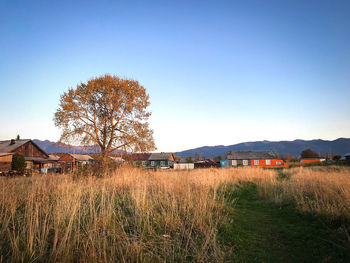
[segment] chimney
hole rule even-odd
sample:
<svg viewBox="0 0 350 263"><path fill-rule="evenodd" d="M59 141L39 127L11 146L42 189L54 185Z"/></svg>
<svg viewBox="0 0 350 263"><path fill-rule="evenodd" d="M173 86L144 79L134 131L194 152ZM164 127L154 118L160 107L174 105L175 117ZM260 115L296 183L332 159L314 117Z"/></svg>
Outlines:
<svg viewBox="0 0 350 263"><path fill-rule="evenodd" d="M10 144L11 145L15 144L15 139L11 139Z"/></svg>

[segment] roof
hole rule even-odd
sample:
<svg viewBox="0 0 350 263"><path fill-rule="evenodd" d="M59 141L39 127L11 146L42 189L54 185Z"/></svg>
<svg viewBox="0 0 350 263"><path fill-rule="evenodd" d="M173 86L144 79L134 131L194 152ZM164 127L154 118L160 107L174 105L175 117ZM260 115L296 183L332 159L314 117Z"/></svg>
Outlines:
<svg viewBox="0 0 350 263"><path fill-rule="evenodd" d="M124 162L124 159L122 157L118 156L109 156L110 159L116 162Z"/></svg>
<svg viewBox="0 0 350 263"><path fill-rule="evenodd" d="M11 144L11 140L0 141L0 153L10 153L16 150L16 149L30 141L32 140L28 139L21 139L19 140L13 140L14 144Z"/></svg>
<svg viewBox="0 0 350 263"><path fill-rule="evenodd" d="M149 158L148 160L169 160L173 154L171 153L167 153L164 152L160 153L152 153Z"/></svg>
<svg viewBox="0 0 350 263"><path fill-rule="evenodd" d="M49 159L53 161L58 161L60 157L60 156L52 154L49 154Z"/></svg>
<svg viewBox="0 0 350 263"><path fill-rule="evenodd" d="M32 140L28 139L20 139L18 140L10 140L0 141L0 153L9 153L13 152L18 148L27 143L30 142L34 145L42 152L46 155L48 156L48 154L35 143ZM11 145L11 142L15 142L13 143Z"/></svg>
<svg viewBox="0 0 350 263"><path fill-rule="evenodd" d="M25 160L28 161L33 161L35 163L49 163L54 161L52 160L39 157L25 157Z"/></svg>
<svg viewBox="0 0 350 263"><path fill-rule="evenodd" d="M93 159L92 157L88 155L78 154L70 154L73 158L79 161L88 161Z"/></svg>
<svg viewBox="0 0 350 263"><path fill-rule="evenodd" d="M0 153L0 157L4 156L13 155L13 153Z"/></svg>
<svg viewBox="0 0 350 263"><path fill-rule="evenodd" d="M150 156L152 155L149 153L134 153L132 154L131 154L127 157L132 161L148 161Z"/></svg>
<svg viewBox="0 0 350 263"><path fill-rule="evenodd" d="M241 160L260 159L273 159L277 157L271 152L261 151L228 151L226 155L226 159L233 160Z"/></svg>

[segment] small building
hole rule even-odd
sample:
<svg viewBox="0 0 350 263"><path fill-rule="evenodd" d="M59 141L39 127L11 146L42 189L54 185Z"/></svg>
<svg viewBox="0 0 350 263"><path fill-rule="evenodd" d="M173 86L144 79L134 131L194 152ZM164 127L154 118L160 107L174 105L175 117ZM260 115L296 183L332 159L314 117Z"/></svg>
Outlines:
<svg viewBox="0 0 350 263"><path fill-rule="evenodd" d="M69 173L82 168L89 164L90 163L94 160L91 156L83 154L75 154L65 153L60 156L60 157L58 161L62 170L62 172L67 173Z"/></svg>
<svg viewBox="0 0 350 263"><path fill-rule="evenodd" d="M48 166L48 172L61 173L62 171L62 170L61 166L59 162L60 156L53 154L49 154L50 163L49 161Z"/></svg>
<svg viewBox="0 0 350 263"><path fill-rule="evenodd" d="M229 161L228 165L233 167L240 166L263 167L283 167L284 165L283 160L277 158L272 152L262 151L229 151L226 155L226 159Z"/></svg>
<svg viewBox="0 0 350 263"><path fill-rule="evenodd" d="M149 153L134 153L129 155L128 155L127 159L128 159L130 163L134 165L134 166L141 167L141 166L146 167L150 165L149 162L149 157L152 155Z"/></svg>
<svg viewBox="0 0 350 263"><path fill-rule="evenodd" d="M323 162L327 159L321 158L305 158L300 161L301 165L311 163L316 163Z"/></svg>
<svg viewBox="0 0 350 263"><path fill-rule="evenodd" d="M110 159L116 164L122 164L126 161L120 156L109 156Z"/></svg>
<svg viewBox="0 0 350 263"><path fill-rule="evenodd" d="M194 168L194 163L174 163L174 170L193 170Z"/></svg>
<svg viewBox="0 0 350 263"><path fill-rule="evenodd" d="M228 160L220 160L220 166L224 168L226 167L230 167L230 161Z"/></svg>
<svg viewBox="0 0 350 263"><path fill-rule="evenodd" d="M350 165L350 153L348 153L344 154L344 156L340 159L343 159L344 160L346 164Z"/></svg>
<svg viewBox="0 0 350 263"><path fill-rule="evenodd" d="M152 153L149 158L148 161L150 162L149 165L152 168L164 168L162 169L168 168L172 168L174 167L175 157L173 153L168 153L162 152L160 153Z"/></svg>
<svg viewBox="0 0 350 263"><path fill-rule="evenodd" d="M17 139L19 140L11 139L13 140L0 141L0 153L5 154L20 154L24 156L26 161L27 167L25 168L29 171L33 171L44 172L47 168L48 162L50 164L49 155L30 139ZM4 169L8 169L8 162L4 167Z"/></svg>

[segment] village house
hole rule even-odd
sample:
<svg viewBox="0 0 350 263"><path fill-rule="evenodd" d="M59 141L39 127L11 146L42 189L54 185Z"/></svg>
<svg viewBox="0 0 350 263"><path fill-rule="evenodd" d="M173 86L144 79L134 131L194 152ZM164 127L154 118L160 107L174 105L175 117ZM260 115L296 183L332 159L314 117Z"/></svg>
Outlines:
<svg viewBox="0 0 350 263"><path fill-rule="evenodd" d="M163 152L161 153L152 153L148 159L150 163L149 164L151 168L172 168L174 167L175 157L173 153L167 153Z"/></svg>
<svg viewBox="0 0 350 263"><path fill-rule="evenodd" d="M190 170L194 169L194 163L188 163L185 158L182 157L178 162L175 162L173 166L174 170Z"/></svg>
<svg viewBox="0 0 350 263"><path fill-rule="evenodd" d="M128 158L129 162L135 166L139 167L141 166L145 167L149 166L149 157L152 155L149 153L134 153L129 155L128 154L127 160Z"/></svg>
<svg viewBox="0 0 350 263"><path fill-rule="evenodd" d="M91 156L83 154L77 154L65 153L60 156L60 157L58 161L60 165L61 169L61 172L65 173L69 173L82 168L95 160L91 157Z"/></svg>
<svg viewBox="0 0 350 263"><path fill-rule="evenodd" d="M272 152L260 151L230 151L226 153L226 158L227 159L222 162L226 168L228 166L233 167L240 166L263 167L283 167L283 160L277 158Z"/></svg>
<svg viewBox="0 0 350 263"><path fill-rule="evenodd" d="M0 141L0 152L1 156L0 161L1 162L0 167L1 171L7 171L11 170L12 157L14 153L20 154L24 156L26 161L26 170L31 171L29 172L36 171L43 173L46 173L47 171L48 164L52 162L49 157L49 155L30 139L17 139L19 140L11 139L13 140Z"/></svg>

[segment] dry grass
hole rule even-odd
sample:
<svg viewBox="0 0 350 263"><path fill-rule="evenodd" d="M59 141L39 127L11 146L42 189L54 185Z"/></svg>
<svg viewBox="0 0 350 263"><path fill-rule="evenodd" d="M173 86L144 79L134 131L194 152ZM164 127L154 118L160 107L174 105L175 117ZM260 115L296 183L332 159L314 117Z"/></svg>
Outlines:
<svg viewBox="0 0 350 263"><path fill-rule="evenodd" d="M346 167L314 167L306 168L300 167L282 171L279 174L290 179L273 180L273 182L261 182L259 187L261 195L276 202L292 202L296 204L297 208L304 212L326 216L325 217L330 220L335 220L343 222L350 222L350 169Z"/></svg>
<svg viewBox="0 0 350 263"><path fill-rule="evenodd" d="M236 183L240 181L249 181L257 183L261 195L275 201L293 200L304 211L327 214L337 217L350 218L350 169L332 170L321 170L297 168L288 171L293 174L289 180L278 180L276 171L246 168L197 170L191 171L167 171L149 172L132 168L118 170L112 177L101 179L91 177L76 179L68 175L49 176L26 178L0 178L0 261L15 262L94 262L142 262L157 261L180 262L185 261L208 262L222 261L224 252L217 241L218 224L225 216L223 199L217 196L219 187L224 188L227 183Z"/></svg>

